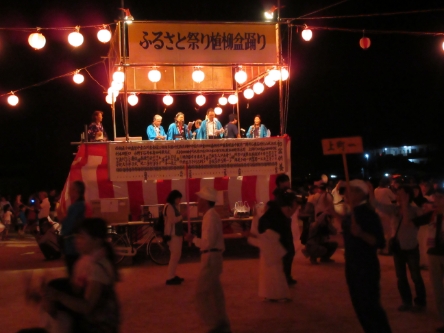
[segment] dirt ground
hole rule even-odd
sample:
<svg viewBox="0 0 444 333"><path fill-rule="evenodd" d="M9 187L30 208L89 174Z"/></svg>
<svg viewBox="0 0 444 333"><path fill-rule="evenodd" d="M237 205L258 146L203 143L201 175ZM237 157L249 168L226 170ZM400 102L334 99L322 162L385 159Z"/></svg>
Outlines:
<svg viewBox="0 0 444 333"><path fill-rule="evenodd" d="M245 333L262 332L282 333L287 332L362 332L352 307L345 282L343 251L339 250L334 254L335 263L313 266L300 253L296 256L293 268L293 275L299 283L291 289L292 303L265 303L257 296L258 280L258 266L257 251L242 241L232 241L227 243L228 250L225 256L224 271L222 278L233 332ZM139 257L132 266L121 267L122 280L117 287L121 303L123 320L121 332L126 333L153 332L165 333L180 332L205 332L195 312L194 294L199 266L199 257L196 251L186 251L177 273L186 279L182 286L165 286L166 267L156 265L149 261ZM0 319L0 331L5 333L14 332L22 328L38 326L40 315L38 308L25 302L23 288L24 275L32 272L36 282L40 276L54 277L65 275L62 261L50 262L45 261L32 239L20 240L13 240L0 243L0 302L2 309ZM401 313L396 310L400 303L400 299L397 289L392 257L380 257L382 272L382 303L388 315L393 332L407 332L416 333L433 332L441 324L438 319L427 270L423 274L426 285L429 307L424 313Z"/></svg>

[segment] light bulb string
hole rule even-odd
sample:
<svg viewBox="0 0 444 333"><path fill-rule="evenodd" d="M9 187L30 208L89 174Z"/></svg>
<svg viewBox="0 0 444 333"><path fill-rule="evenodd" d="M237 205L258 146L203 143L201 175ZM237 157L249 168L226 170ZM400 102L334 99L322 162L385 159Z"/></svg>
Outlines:
<svg viewBox="0 0 444 333"><path fill-rule="evenodd" d="M366 34L396 34L413 35L422 36L420 35L433 36L440 36L444 35L444 32L431 32L423 31L425 32L417 31L391 30L379 30L377 29L373 30L358 28L344 28L338 27L316 26L310 26L310 30L319 30L340 31L345 32L362 33L364 29ZM289 26L294 27L302 28L306 25L292 24Z"/></svg>
<svg viewBox="0 0 444 333"><path fill-rule="evenodd" d="M0 31L10 31L29 32L33 32L37 31L40 32L44 30L51 30L72 31L77 31L77 28L82 29L93 29L91 28L99 29L103 29L107 27L115 26L117 24L113 22L113 23L102 24L88 25L80 25L69 27L0 27Z"/></svg>
<svg viewBox="0 0 444 333"><path fill-rule="evenodd" d="M9 95L14 94L21 91L40 86L55 80L66 77L71 76L77 73L77 71L85 70L93 79L95 81L102 87L104 87L94 79L87 69L88 68L92 67L105 62L105 59L100 61L75 70L43 81L27 86L14 90L12 90L6 93L0 94L0 98L1 97Z"/></svg>

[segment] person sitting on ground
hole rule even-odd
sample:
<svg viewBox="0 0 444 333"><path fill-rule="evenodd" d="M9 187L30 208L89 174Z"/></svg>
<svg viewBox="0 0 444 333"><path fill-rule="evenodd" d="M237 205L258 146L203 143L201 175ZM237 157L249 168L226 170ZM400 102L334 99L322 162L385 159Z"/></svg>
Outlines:
<svg viewBox="0 0 444 333"><path fill-rule="evenodd" d="M309 257L312 264L318 264L317 259L320 258L320 261L324 263L333 262L331 258L338 246L338 243L333 241L329 241L329 236L337 234L337 231L333 224L333 216L327 211L319 214L314 222L310 224L308 238L306 244L306 248L301 252L307 257Z"/></svg>
<svg viewBox="0 0 444 333"><path fill-rule="evenodd" d="M119 304L115 290L115 284L118 280L117 268L114 262L114 253L111 245L107 240L107 223L101 218L87 218L80 222L75 228L75 245L81 256L74 266L74 275L70 278L63 278L50 281L41 293L43 309L51 316L53 327L71 327L70 332L103 333L115 333L119 332L120 318ZM38 298L36 292L28 292L34 299Z"/></svg>

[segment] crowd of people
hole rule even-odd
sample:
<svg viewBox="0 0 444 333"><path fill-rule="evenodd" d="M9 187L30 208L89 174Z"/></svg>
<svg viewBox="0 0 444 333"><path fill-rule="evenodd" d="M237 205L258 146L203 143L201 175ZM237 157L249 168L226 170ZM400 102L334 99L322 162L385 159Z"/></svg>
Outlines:
<svg viewBox="0 0 444 333"><path fill-rule="evenodd" d="M254 116L254 121L247 131L237 128L238 118L234 113L229 115L229 121L224 127L217 118L213 108L209 108L206 113L205 120L198 119L187 124L185 121L185 116L181 111L175 115L174 122L165 130L162 125L162 116L157 114L153 116L153 122L147 128L146 132L148 140L171 140L210 139L233 138L239 138L243 137L252 138L262 138L270 136L270 132L261 122L261 115ZM109 138L102 124L103 116L103 111L94 111L92 118L92 122L88 128L88 142L97 142L108 141Z"/></svg>
<svg viewBox="0 0 444 333"><path fill-rule="evenodd" d="M261 209L256 210L248 241L260 249L258 295L270 302L286 302L290 300L290 288L297 283L291 273L298 240L306 246L301 251L313 264L330 263L339 243L330 240L330 235L343 234L345 254L345 277L353 307L365 333L392 332L380 299L380 270L378 254L393 256L401 303L398 311L423 312L428 304L421 269L429 269L440 320L444 321L444 231L442 227L444 208L444 190L427 182L417 184L383 178L377 188L362 180L341 181L332 187L325 179L314 183L306 201L292 189L289 176L282 174L277 176L274 197ZM61 237L68 277L51 281L42 288L27 291L28 298L38 302L47 314L52 332L65 332L67 328L89 332L118 332L120 313L119 304L114 287L119 277L114 261L112 248L107 240L106 220L91 217L91 211L84 199L85 185L78 180L70 185L69 195L72 203L65 214L56 216L62 223ZM214 207L217 200L217 190L205 186L198 193L198 210L203 214L201 237L185 232L179 205L183 196L177 189L170 192L163 209L164 223L164 240L168 243L171 253L170 261L165 273L165 285L181 285L185 279L177 275L184 240L200 248L201 267L198 277L196 296L197 312L210 332L231 332L230 323L226 310L224 293L220 278L223 262L224 242L221 219ZM5 225L16 216L20 219L29 217L29 211L34 211L36 224L53 214L52 202L58 198L40 191L31 208L23 204L19 195L11 205L5 197L1 197L2 220ZM407 268L414 285L415 298L410 288L407 275ZM303 233L299 232L299 219L304 220ZM421 266L420 261L423 256L429 264ZM444 332L444 327L439 327L436 332ZM425 253L421 248L422 241L425 245Z"/></svg>

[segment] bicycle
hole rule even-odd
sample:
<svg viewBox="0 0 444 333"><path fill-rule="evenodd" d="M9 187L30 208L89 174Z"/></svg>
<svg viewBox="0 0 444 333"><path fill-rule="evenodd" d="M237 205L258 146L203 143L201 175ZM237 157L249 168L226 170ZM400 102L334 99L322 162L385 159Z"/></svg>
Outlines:
<svg viewBox="0 0 444 333"><path fill-rule="evenodd" d="M169 246L164 240L162 236L155 232L151 223L145 223L139 222L137 223L130 223L124 226L113 226L110 228L108 233L110 242L114 249L115 253L115 263L117 264L123 261L126 256L135 256L140 248L146 245L146 255L150 257L153 262L159 265L166 265L169 263L170 253ZM130 226L143 226L142 232L143 234L141 238L133 242L130 235L127 233Z"/></svg>

